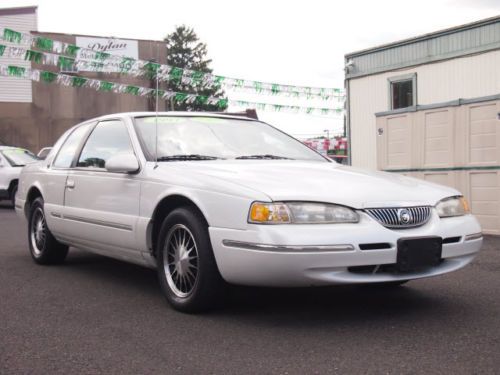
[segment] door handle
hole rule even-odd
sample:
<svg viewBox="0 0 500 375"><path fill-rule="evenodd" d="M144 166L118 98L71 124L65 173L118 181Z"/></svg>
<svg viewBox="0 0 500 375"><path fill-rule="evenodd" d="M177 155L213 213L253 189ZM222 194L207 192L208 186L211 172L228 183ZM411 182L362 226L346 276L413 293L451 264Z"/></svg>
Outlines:
<svg viewBox="0 0 500 375"><path fill-rule="evenodd" d="M66 183L66 188L71 189L73 189L75 187L75 183L74 180L67 180Z"/></svg>

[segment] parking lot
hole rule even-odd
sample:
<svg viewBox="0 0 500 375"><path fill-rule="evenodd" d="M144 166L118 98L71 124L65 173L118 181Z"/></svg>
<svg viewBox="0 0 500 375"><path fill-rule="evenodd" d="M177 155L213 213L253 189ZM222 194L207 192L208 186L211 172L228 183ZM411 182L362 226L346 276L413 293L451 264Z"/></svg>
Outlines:
<svg viewBox="0 0 500 375"><path fill-rule="evenodd" d="M209 314L187 315L172 310L163 300L154 271L72 249L65 265L45 267L34 265L27 250L26 226L7 205L0 205L0 373L66 374L71 373L291 373L374 373L387 374L416 373L495 374L500 370L500 238L487 237L483 251L473 264L460 271L437 278L411 282L404 287L388 290L350 286L312 289L273 289L233 288L227 305Z"/></svg>

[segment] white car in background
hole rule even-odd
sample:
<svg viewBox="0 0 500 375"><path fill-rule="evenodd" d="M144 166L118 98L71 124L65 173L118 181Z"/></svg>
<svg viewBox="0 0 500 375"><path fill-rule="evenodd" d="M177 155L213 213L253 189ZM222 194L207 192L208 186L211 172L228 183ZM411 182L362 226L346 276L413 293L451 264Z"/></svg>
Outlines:
<svg viewBox="0 0 500 375"><path fill-rule="evenodd" d="M29 151L21 148L6 146L0 146L0 200L10 200L14 206L16 193L18 188L18 181L21 170L26 164L32 163L38 160L36 156Z"/></svg>
<svg viewBox="0 0 500 375"><path fill-rule="evenodd" d="M192 312L208 308L222 295L226 283L262 286L305 286L372 283L398 285L409 280L439 275L462 268L475 257L482 244L481 229L460 192L450 188L394 174L362 171L330 161L284 133L262 122L230 116L174 112L155 115L147 112L108 115L76 125L62 136L46 160L25 167L21 175L16 205L17 212L28 220L28 239L31 255L37 264L62 263L70 246L157 269L160 284L167 300L177 309Z"/></svg>

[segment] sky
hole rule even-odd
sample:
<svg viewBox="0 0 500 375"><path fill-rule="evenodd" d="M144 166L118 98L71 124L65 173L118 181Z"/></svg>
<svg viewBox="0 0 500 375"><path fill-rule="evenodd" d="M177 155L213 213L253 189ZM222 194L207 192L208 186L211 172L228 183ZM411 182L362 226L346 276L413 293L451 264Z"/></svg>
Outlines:
<svg viewBox="0 0 500 375"><path fill-rule="evenodd" d="M138 2L107 0L86 0L71 7L69 1L45 0L0 0L0 8L33 5L38 5L38 31L96 35L111 37L161 40L178 25L185 24L193 28L202 41L206 43L215 74L244 79L295 85L344 88L344 54L490 17L500 15L500 0L421 0L417 1L393 0L363 1L359 0L341 1L301 0L276 1L266 0L238 1L214 0L165 1L153 0ZM343 126L343 118L278 113L259 111L259 118L299 138L323 135L326 129L331 134L341 133ZM244 94L240 92L227 92L230 99L305 106L334 107L335 102L300 100L285 97ZM242 108L229 108L236 111Z"/></svg>

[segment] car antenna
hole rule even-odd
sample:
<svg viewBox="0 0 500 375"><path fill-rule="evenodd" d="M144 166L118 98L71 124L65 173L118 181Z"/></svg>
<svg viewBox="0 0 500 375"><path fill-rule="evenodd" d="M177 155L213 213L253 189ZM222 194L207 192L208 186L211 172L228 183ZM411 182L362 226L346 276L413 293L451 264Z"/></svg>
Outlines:
<svg viewBox="0 0 500 375"><path fill-rule="evenodd" d="M159 67L155 71L155 79L156 83L155 100L155 163L154 168L155 170L158 166L158 116L159 96ZM157 63L160 64L159 44L157 42Z"/></svg>

